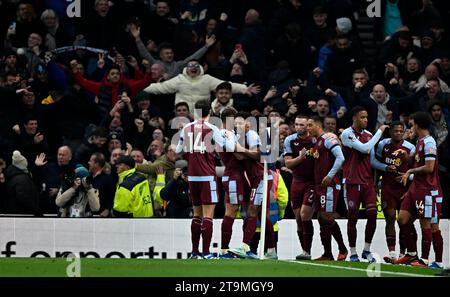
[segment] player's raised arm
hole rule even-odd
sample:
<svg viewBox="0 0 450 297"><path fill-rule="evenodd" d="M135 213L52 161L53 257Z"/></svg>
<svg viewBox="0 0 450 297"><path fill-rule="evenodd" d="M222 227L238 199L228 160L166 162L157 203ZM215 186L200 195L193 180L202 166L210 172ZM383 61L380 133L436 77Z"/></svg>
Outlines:
<svg viewBox="0 0 450 297"><path fill-rule="evenodd" d="M179 154L183 154L184 152L184 140L186 135L185 134L185 130L184 128L180 131L180 135L178 143L176 147L176 153Z"/></svg>
<svg viewBox="0 0 450 297"><path fill-rule="evenodd" d="M352 148L364 154L370 154L370 152L381 137L384 131L388 126L389 125L382 125L377 131L375 135L368 142L364 143L362 143L350 129L347 129L342 133L341 138L343 145L347 147Z"/></svg>

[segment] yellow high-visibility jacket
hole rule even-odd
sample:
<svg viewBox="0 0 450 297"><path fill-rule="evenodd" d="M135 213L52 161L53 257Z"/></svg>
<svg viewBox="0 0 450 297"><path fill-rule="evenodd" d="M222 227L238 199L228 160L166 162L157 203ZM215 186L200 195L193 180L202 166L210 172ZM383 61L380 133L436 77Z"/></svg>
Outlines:
<svg viewBox="0 0 450 297"><path fill-rule="evenodd" d="M145 176L139 173L137 173L135 168L119 173L119 180L115 196L113 209L118 212L130 214L137 218L153 217L153 207L150 192L149 182Z"/></svg>

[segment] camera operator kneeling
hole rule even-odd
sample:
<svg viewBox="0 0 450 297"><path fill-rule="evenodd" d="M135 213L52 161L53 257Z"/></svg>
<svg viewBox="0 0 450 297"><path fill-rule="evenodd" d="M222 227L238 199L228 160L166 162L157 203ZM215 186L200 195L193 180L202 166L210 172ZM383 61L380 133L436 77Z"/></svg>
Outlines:
<svg viewBox="0 0 450 297"><path fill-rule="evenodd" d="M59 213L61 217L92 217L92 212L95 212L99 210L100 206L98 190L92 187L92 178L86 168L78 164L75 170L75 175L71 184L62 185L58 193L56 200L56 205L60 207Z"/></svg>

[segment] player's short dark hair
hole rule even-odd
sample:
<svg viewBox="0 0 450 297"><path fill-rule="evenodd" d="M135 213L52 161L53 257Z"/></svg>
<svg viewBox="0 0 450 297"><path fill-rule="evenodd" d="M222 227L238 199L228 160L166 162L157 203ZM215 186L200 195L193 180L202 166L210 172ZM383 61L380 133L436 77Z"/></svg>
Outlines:
<svg viewBox="0 0 450 297"><path fill-rule="evenodd" d="M429 129L432 123L432 119L430 114L429 113L420 111L421 112L415 112L411 117L414 121L415 125L416 123L418 127L422 129Z"/></svg>
<svg viewBox="0 0 450 297"><path fill-rule="evenodd" d="M363 111L366 111L367 113L367 109L365 107L359 106L355 106L350 112L351 117L352 117Z"/></svg>
<svg viewBox="0 0 450 297"><path fill-rule="evenodd" d="M313 120L316 124L319 124L322 128L323 126L323 120L318 116L311 116L309 119Z"/></svg>
<svg viewBox="0 0 450 297"><path fill-rule="evenodd" d="M220 116L223 123L228 117L232 117L234 118L237 113L236 109L235 109L231 107L226 107L222 112Z"/></svg>
<svg viewBox="0 0 450 297"><path fill-rule="evenodd" d="M210 100L204 99L206 100L201 100L195 103L195 109L200 109L201 111L201 115L202 117L206 117L209 113L211 109L211 105Z"/></svg>
<svg viewBox="0 0 450 297"><path fill-rule="evenodd" d="M400 126L404 127L404 126L400 121L396 120L397 121L392 121L394 122L390 123L389 127L390 125L390 129L392 129L396 126Z"/></svg>
<svg viewBox="0 0 450 297"><path fill-rule="evenodd" d="M217 84L216 91L217 92L222 89L227 90L231 92L232 91L232 87L231 83L227 82L223 82L218 85Z"/></svg>
<svg viewBox="0 0 450 297"><path fill-rule="evenodd" d="M235 118L242 117L240 118L246 119L251 116L251 114L247 112L243 111L238 111L240 112L236 113Z"/></svg>

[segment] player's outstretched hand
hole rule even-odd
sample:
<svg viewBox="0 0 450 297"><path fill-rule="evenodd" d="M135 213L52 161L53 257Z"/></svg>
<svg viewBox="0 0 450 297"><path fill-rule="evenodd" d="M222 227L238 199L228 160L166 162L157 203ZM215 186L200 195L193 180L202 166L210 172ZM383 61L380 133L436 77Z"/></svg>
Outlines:
<svg viewBox="0 0 450 297"><path fill-rule="evenodd" d="M380 129L384 134L384 132L388 127L389 129L389 125L383 125L379 127L379 131Z"/></svg>
<svg viewBox="0 0 450 297"><path fill-rule="evenodd" d="M322 181L321 184L322 187L328 187L330 184L332 180L332 178L328 176L325 176Z"/></svg>
<svg viewBox="0 0 450 297"><path fill-rule="evenodd" d="M409 179L409 177L411 174L412 173L408 170L405 174L404 173L401 178L401 182L405 187Z"/></svg>

